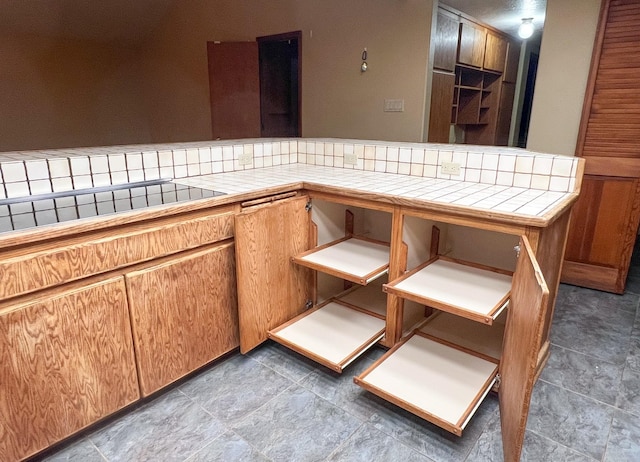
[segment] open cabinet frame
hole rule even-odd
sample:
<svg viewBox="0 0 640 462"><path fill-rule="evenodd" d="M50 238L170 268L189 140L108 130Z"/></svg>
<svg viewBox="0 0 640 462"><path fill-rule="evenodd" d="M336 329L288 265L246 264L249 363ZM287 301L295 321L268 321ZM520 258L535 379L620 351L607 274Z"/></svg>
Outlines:
<svg viewBox="0 0 640 462"><path fill-rule="evenodd" d="M404 219L410 216L432 221L512 235L520 239L520 252L513 278L502 353L498 368L500 383L498 389L505 460L519 461L533 385L549 354L549 327L559 280L561 257L566 244L566 235L570 208L563 210L545 228L527 223L502 222L489 214L471 218L444 211L379 202L365 198L354 198L322 191L305 190L297 197L245 209L236 216L236 246L241 352L246 353L266 339L281 326L312 308L317 298L317 287L313 271L294 262L293 258L316 248L318 231L310 216L310 207L318 200L389 213L391 222L388 275L390 281L400 278L407 270L407 245L403 239ZM406 335L404 299L398 295L388 292L383 336L379 344L389 348L398 348ZM414 412L428 420L458 434L455 430L434 418ZM384 397L401 406L402 402ZM403 406L413 412L410 406Z"/></svg>

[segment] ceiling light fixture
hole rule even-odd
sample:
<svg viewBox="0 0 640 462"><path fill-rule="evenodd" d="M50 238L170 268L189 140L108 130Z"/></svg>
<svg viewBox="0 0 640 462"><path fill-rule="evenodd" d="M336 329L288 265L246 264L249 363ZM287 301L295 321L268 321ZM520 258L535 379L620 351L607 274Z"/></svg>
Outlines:
<svg viewBox="0 0 640 462"><path fill-rule="evenodd" d="M523 39L528 39L533 35L534 31L533 18L522 18L522 22L518 30L518 35Z"/></svg>

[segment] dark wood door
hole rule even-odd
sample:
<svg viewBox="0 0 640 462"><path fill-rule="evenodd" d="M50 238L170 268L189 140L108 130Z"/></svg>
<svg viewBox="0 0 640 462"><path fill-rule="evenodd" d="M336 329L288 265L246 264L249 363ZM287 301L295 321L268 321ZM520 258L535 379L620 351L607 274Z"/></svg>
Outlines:
<svg viewBox="0 0 640 462"><path fill-rule="evenodd" d="M589 82L586 95L576 154L586 159L582 191L574 210L562 276L563 281L582 286L619 293L623 293L640 216L640 115L640 32L635 21L640 17L640 3L636 0L605 0L603 3Z"/></svg>
<svg viewBox="0 0 640 462"><path fill-rule="evenodd" d="M300 58L301 31L257 38L259 49L260 90L261 136L266 137L295 137L300 136Z"/></svg>
<svg viewBox="0 0 640 462"><path fill-rule="evenodd" d="M500 368L501 381L499 391L499 397L504 460L510 462L516 462L520 460L531 397L536 375L538 358L538 346L541 342L544 324L544 312L550 294L527 238L523 236L520 241L520 253L514 274Z"/></svg>
<svg viewBox="0 0 640 462"><path fill-rule="evenodd" d="M256 138L261 136L260 123L260 88L258 64L258 46L256 42L207 42L210 96L212 139Z"/></svg>

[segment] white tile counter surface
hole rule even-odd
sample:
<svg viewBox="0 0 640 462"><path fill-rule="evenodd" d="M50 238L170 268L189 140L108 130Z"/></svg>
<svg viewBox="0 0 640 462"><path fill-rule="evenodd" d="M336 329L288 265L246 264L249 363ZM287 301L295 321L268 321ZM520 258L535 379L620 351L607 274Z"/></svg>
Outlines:
<svg viewBox="0 0 640 462"><path fill-rule="evenodd" d="M259 193L263 189L303 184L345 189L346 194L371 193L389 200L406 204L412 199L416 205L448 207L453 211L490 212L493 216L522 218L541 224L555 214L579 191L583 159L532 152L518 148L334 139L292 139L255 139L144 145L114 146L0 153L0 200L167 178L179 183L234 194ZM448 162L457 163L460 171L456 176L443 172L442 165Z"/></svg>
<svg viewBox="0 0 640 462"><path fill-rule="evenodd" d="M470 207L476 209L522 215L529 217L541 218L569 197L570 193L539 190L518 187L486 184L462 181L373 172L348 170L340 168L298 164L289 165L179 179L180 183L207 189L221 191L229 194L249 192L264 188L277 187L302 182L346 189L355 192L381 194L447 205Z"/></svg>

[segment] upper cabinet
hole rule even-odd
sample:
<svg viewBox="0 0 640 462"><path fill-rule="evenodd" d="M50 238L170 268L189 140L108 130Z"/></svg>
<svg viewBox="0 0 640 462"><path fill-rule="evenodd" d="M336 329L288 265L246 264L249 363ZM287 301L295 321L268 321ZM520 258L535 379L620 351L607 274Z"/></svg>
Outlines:
<svg viewBox="0 0 640 462"><path fill-rule="evenodd" d="M488 70L500 72L504 73L508 46L507 40L489 31L486 35L486 44L484 56L484 63L483 67Z"/></svg>
<svg viewBox="0 0 640 462"><path fill-rule="evenodd" d="M498 31L485 26L457 11L441 6L438 10L437 19L432 37L434 44L433 64L428 142L450 142L451 125L455 125L464 131L464 142L471 144L507 145L519 60L519 46Z"/></svg>
<svg viewBox="0 0 640 462"><path fill-rule="evenodd" d="M451 13L442 9L438 9L437 21L435 30L433 63L434 69L438 69L451 72L454 72L455 68L458 47L459 27L459 21L457 17Z"/></svg>
<svg viewBox="0 0 640 462"><path fill-rule="evenodd" d="M468 21L463 21L460 25L460 36L458 54L458 63L480 68L483 67L487 34L484 28Z"/></svg>

